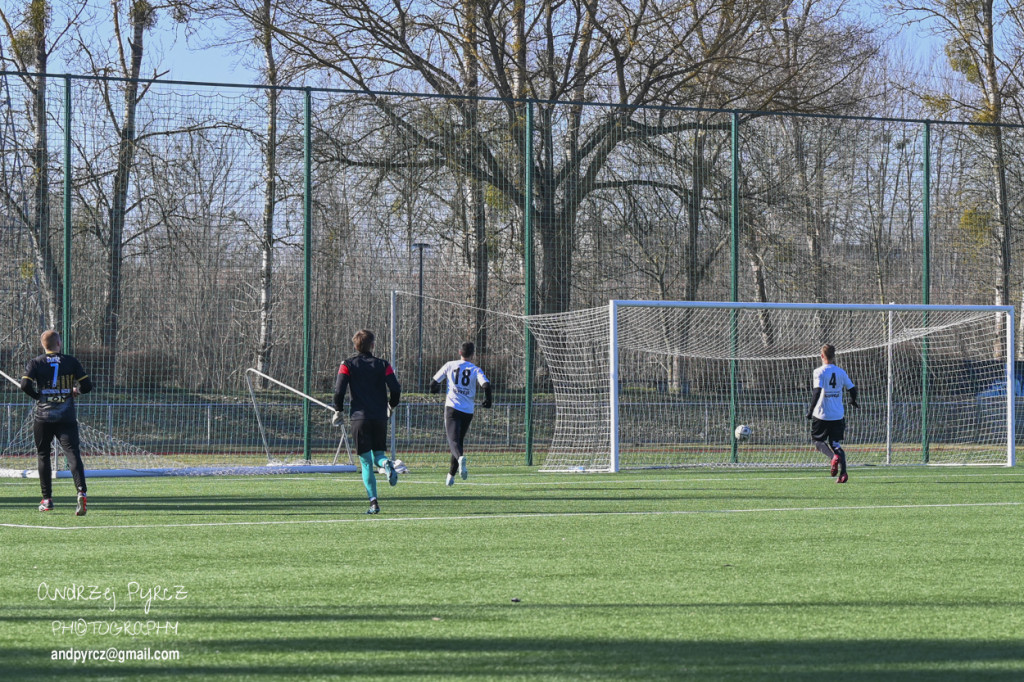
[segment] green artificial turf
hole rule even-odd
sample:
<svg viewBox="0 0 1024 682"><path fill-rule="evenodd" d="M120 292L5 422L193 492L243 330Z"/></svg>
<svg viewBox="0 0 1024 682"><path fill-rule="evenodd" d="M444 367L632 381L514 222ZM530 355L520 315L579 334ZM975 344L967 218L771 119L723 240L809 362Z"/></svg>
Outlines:
<svg viewBox="0 0 1024 682"><path fill-rule="evenodd" d="M693 470L581 475L543 474L529 469L472 471L469 480L446 489L443 470L414 470L391 489L381 477L381 515L369 518L358 475L90 480L89 515L75 518L71 481L55 481L55 512L39 513L37 480L0 480L0 677L4 680L121 680L517 679L684 680L983 680L1024 679L1024 471L1001 468L853 468L849 484L838 485L821 470ZM178 651L178 661L54 661L54 651ZM117 601L52 596L72 584L115 593ZM150 588L161 598L146 602Z"/></svg>

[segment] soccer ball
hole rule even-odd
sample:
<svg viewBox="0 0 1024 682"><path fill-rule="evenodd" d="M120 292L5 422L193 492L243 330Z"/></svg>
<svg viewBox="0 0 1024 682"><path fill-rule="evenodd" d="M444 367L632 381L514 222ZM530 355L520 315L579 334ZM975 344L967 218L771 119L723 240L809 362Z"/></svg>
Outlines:
<svg viewBox="0 0 1024 682"><path fill-rule="evenodd" d="M749 426L745 425L740 425L736 427L734 434L737 441L745 441L750 438L752 432Z"/></svg>

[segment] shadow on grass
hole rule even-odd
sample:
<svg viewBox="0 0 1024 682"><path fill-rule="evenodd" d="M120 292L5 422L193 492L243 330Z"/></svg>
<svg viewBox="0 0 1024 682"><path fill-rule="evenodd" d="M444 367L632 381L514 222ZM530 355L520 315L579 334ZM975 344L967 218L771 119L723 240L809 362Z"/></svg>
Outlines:
<svg viewBox="0 0 1024 682"><path fill-rule="evenodd" d="M956 640L926 640L704 641L657 640L653 632L651 638L626 637L610 639L504 637L347 637L342 634L315 638L215 639L179 645L181 660L168 662L78 663L51 660L52 651L38 648L5 648L0 651L0 666L8 680L51 680L56 673L71 673L77 679L226 679L271 680L348 678L367 679L392 678L414 680L436 678L522 679L769 680L851 680L864 681L920 679L932 682L1019 679L1024 672L1024 642L971 642Z"/></svg>
<svg viewBox="0 0 1024 682"><path fill-rule="evenodd" d="M473 514L478 516L559 511L585 512L620 511L623 504L634 505L633 511L643 511L645 502L660 510L666 509L665 504L714 501L725 499L797 504L808 498L784 494L766 494L762 491L751 491L746 495L731 491L715 491L709 495L707 490L691 490L669 493L648 490L639 495L568 495L560 491L511 496L503 495L467 494L407 495L392 493L388 487L378 484L382 506L400 513L419 513L420 506L444 503L450 512L451 504L473 507ZM90 494L90 511L93 515L105 513L154 512L179 516L214 514L224 516L267 514L291 516L334 516L364 507L367 500L358 493L309 496L295 495L270 496L208 495L151 495L135 497ZM0 510L34 511L39 502L38 496L0 497ZM57 512L74 510L74 496L55 491L54 501ZM50 518L50 513L38 515L39 519ZM538 509L538 504L550 504L549 508Z"/></svg>
<svg viewBox="0 0 1024 682"><path fill-rule="evenodd" d="M89 494L89 515L85 518L94 518L104 513L157 512L174 515L250 515L257 513L280 515L337 515L340 506L353 504L356 500L351 496L333 498L292 496L282 497L234 497L212 495L178 496L117 497ZM31 511L38 505L38 497L22 497L18 498L0 498L0 509ZM54 493L55 511L31 517L46 520L54 518L62 512L74 511L75 498ZM363 500L358 500L359 504L363 506Z"/></svg>

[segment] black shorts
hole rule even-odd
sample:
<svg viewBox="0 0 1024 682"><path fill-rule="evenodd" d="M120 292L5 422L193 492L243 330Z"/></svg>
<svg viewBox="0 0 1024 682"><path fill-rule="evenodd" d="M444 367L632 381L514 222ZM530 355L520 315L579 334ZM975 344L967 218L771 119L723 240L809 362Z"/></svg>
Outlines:
<svg viewBox="0 0 1024 682"><path fill-rule="evenodd" d="M80 457L80 438L79 425L77 421L50 422L34 421L33 427L35 444L37 448L37 453L49 456L52 451L52 439L57 438L64 450L70 450L67 455Z"/></svg>
<svg viewBox="0 0 1024 682"><path fill-rule="evenodd" d="M833 420L821 420L816 418L812 418L811 423L811 432L812 440L826 442L840 442L843 440L845 431L845 419Z"/></svg>
<svg viewBox="0 0 1024 682"><path fill-rule="evenodd" d="M385 451L387 438L387 420L365 419L361 420L352 420L351 425L353 444L356 454L361 454L371 451Z"/></svg>

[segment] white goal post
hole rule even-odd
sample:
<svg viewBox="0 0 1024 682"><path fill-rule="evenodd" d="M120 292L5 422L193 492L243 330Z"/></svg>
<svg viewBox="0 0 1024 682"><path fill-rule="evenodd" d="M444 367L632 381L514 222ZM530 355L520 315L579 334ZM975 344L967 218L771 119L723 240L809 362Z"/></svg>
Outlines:
<svg viewBox="0 0 1024 682"><path fill-rule="evenodd" d="M811 448L806 414L811 393L811 376L823 342L837 346L837 364L847 370L859 391L860 410L848 409L845 448L852 465L1014 465L1015 397L1022 393L1022 379L1016 375L1014 360L1014 312L1011 306L744 303L611 300L607 307L527 318L545 360L557 407L552 445L542 469L560 471L616 471L625 468L707 465L774 466L824 466L821 455ZM733 433L740 424L751 428L749 440L737 441Z"/></svg>
<svg viewBox="0 0 1024 682"><path fill-rule="evenodd" d="M304 473L330 473L356 471L356 467L347 433L347 422L340 425L338 444L330 461L317 462L303 459L303 444L302 433L306 407L315 405L333 417L337 410L330 405L254 368L248 368L245 373L246 384L253 406L260 436L267 458L268 465L279 466L285 465ZM269 397L263 394L262 384L276 387L276 393L271 393ZM338 465L343 447L346 454L348 465Z"/></svg>

